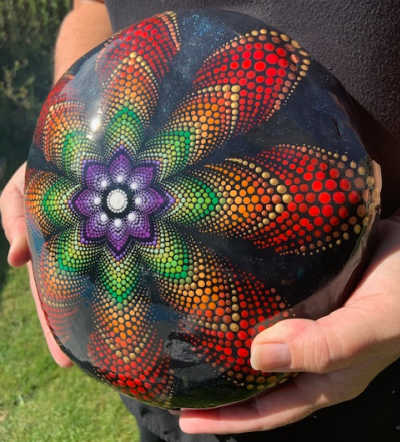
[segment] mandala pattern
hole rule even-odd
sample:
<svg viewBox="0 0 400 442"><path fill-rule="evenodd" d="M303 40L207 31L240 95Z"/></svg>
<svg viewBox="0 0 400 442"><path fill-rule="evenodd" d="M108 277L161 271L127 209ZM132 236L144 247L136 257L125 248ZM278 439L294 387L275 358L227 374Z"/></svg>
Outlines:
<svg viewBox="0 0 400 442"><path fill-rule="evenodd" d="M261 26L234 35L208 54L199 66L189 88L167 118L160 118L160 91L184 45L177 14L168 11L135 24L110 39L91 57L100 92L96 106L82 96L77 73L65 74L49 96L40 115L32 149L41 160L30 160L26 183L26 205L37 285L50 328L65 351L92 374L142 401L164 407L208 407L243 399L287 380L288 374L263 374L252 369L249 363L250 340L259 332L279 320L293 315L292 305L277 286L220 250L216 244L244 244L256 253L269 249L272 256L311 256L342 247L344 243L356 245L360 234L372 223L374 214L374 178L368 163L322 147L294 144L265 145L253 153L232 155L228 147L262 125L268 130L268 123L289 102L312 66L308 53L287 36ZM207 389L196 392L205 382L221 391L207 398Z"/></svg>

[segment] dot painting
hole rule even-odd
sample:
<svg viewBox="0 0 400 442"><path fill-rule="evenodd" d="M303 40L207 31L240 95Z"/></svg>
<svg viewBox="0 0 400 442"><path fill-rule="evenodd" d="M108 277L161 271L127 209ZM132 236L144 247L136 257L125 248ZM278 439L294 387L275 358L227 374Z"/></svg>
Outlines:
<svg viewBox="0 0 400 442"><path fill-rule="evenodd" d="M324 290L342 293L363 257L379 206L379 172L349 123L343 140L324 134L319 125L309 130L308 110L313 108L313 81L323 90L320 71L330 78L297 41L249 16L214 10L177 12L169 11L140 21L111 37L72 66L50 93L40 113L28 162L25 191L26 214L36 283L50 329L63 350L86 372L128 395L146 403L165 408L209 408L243 400L290 380L288 373L262 373L250 367L250 345L255 336L278 321L305 315L309 306L339 306L339 297L324 297ZM318 100L329 100L329 85ZM328 102L335 114L341 105Z"/></svg>

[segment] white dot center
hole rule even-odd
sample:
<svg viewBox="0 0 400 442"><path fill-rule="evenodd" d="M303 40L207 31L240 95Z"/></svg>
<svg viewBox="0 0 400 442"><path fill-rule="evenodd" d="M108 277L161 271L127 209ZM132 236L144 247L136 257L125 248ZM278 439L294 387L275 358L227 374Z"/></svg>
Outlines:
<svg viewBox="0 0 400 442"><path fill-rule="evenodd" d="M107 199L107 206L110 211L114 213L120 213L124 211L127 207L128 203L128 197L125 191L121 189L114 189L108 194Z"/></svg>

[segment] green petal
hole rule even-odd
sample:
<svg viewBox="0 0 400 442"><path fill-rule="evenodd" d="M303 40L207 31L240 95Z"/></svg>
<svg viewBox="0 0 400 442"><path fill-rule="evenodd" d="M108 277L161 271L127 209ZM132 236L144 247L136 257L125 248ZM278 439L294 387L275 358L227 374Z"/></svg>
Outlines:
<svg viewBox="0 0 400 442"><path fill-rule="evenodd" d="M80 181L82 177L82 173L87 160L92 160L99 161L100 159L96 153L95 144L90 130L88 125L85 105L77 101L65 101L50 106L41 135L39 139L46 160L54 164L71 178Z"/></svg>
<svg viewBox="0 0 400 442"><path fill-rule="evenodd" d="M83 241L81 226L77 226L65 231L61 233L55 238L56 256L59 268L64 271L83 274L87 272L95 265L96 265L98 256L103 246L102 244L91 243Z"/></svg>
<svg viewBox="0 0 400 442"><path fill-rule="evenodd" d="M80 182L83 172L85 166L88 161L101 161L101 158L95 153L93 144L84 131L72 131L67 133L63 142L61 160L60 168L64 170L69 177L76 177Z"/></svg>
<svg viewBox="0 0 400 442"><path fill-rule="evenodd" d="M189 128L185 130L167 130L162 132L153 138L146 146L145 151L139 154L139 159L146 161L156 161L160 164L159 177L162 179L182 169L188 164L190 152L195 148L196 140L195 130Z"/></svg>
<svg viewBox="0 0 400 442"><path fill-rule="evenodd" d="M187 224L195 223L214 212L217 205L224 202L221 192L210 183L208 183L196 176L181 176L169 182L163 182L163 186L174 199L174 203L167 214L167 218L172 221Z"/></svg>
<svg viewBox="0 0 400 442"><path fill-rule="evenodd" d="M155 244L140 244L138 247L144 262L144 266L149 268L153 272L160 276L173 279L179 279L186 278L189 266L189 251L186 243L183 237L172 226L167 223L160 223L155 226Z"/></svg>
<svg viewBox="0 0 400 442"><path fill-rule="evenodd" d="M65 345L70 339L74 337L74 317L79 311L85 291L90 287L90 282L88 276L82 272L73 272L61 267L58 259L59 247L59 236L55 236L50 240L44 243L40 255L33 255L33 260L35 280L42 306L46 315L47 321L51 329L61 343Z"/></svg>
<svg viewBox="0 0 400 442"><path fill-rule="evenodd" d="M111 119L106 127L105 136L105 144L106 156L108 159L112 157L116 150L122 145L133 155L136 153L139 148L143 136L144 128L142 121L130 106L126 106L117 112Z"/></svg>
<svg viewBox="0 0 400 442"><path fill-rule="evenodd" d="M97 269L97 274L96 285L103 287L107 294L120 303L127 299L129 300L136 294L140 274L139 259L138 255L134 249L130 251L121 259L116 259L109 249L105 248L98 262Z"/></svg>
<svg viewBox="0 0 400 442"><path fill-rule="evenodd" d="M139 155L139 159L145 161L157 161L159 165L159 178L163 179L182 170L187 166L196 163L223 145L232 137L236 123L235 109L232 108L233 102L230 95L225 93L221 86L217 86L196 91L187 96L177 108L168 121L155 137L149 140L144 149ZM212 102L216 100L225 100L223 107L219 107Z"/></svg>
<svg viewBox="0 0 400 442"><path fill-rule="evenodd" d="M132 52L116 67L104 88L102 103L102 123L105 128L105 152L108 160L122 145L134 155L142 143L144 130L149 125L157 104L159 85L149 64L136 52Z"/></svg>

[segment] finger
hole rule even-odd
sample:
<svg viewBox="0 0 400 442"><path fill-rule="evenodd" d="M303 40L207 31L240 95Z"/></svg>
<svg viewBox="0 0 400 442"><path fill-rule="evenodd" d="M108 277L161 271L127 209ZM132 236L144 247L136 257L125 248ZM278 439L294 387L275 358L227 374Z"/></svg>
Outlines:
<svg viewBox="0 0 400 442"><path fill-rule="evenodd" d="M55 339L47 323L45 315L43 311L37 290L33 275L32 264L29 262L27 266L28 267L28 271L31 289L35 304L37 313L47 344L49 350L55 362L60 366L65 368L73 365L72 361L70 360L60 348Z"/></svg>
<svg viewBox="0 0 400 442"><path fill-rule="evenodd" d="M182 431L194 434L202 433L219 434L230 434L270 430L299 421L319 409L335 403L338 398L332 397L331 390L335 390L334 383L329 377L331 375L319 375L305 374L269 393L257 397L244 403L216 409L203 411L183 410L179 422ZM348 399L351 399L350 394L347 393Z"/></svg>
<svg viewBox="0 0 400 442"><path fill-rule="evenodd" d="M270 430L296 422L320 409L353 399L362 393L376 375L393 362L392 357L388 356L378 359L371 355L370 356L349 368L326 374L317 374L305 373L280 386L274 390L256 397L247 402L212 410L181 410L180 425L183 432L191 433L230 434Z"/></svg>
<svg viewBox="0 0 400 442"><path fill-rule="evenodd" d="M24 184L26 163L24 163L15 173L6 186L3 191L0 200L0 210L2 219L2 223L5 234L10 244L8 259L9 264L13 266L20 266L24 264L30 259L30 255L27 240L27 234L24 209Z"/></svg>
<svg viewBox="0 0 400 442"><path fill-rule="evenodd" d="M301 319L294 319L282 321L256 337L252 343L251 356L251 363L254 369L265 371L277 371L327 373L350 366L362 358L365 353L382 352L387 340L387 345L391 344L391 337L395 338L397 326L392 326L392 321L388 324L382 326L382 330L375 325L382 324L391 317L390 302L384 307L383 300L377 307L378 299L372 298L342 308L323 318L316 321Z"/></svg>

